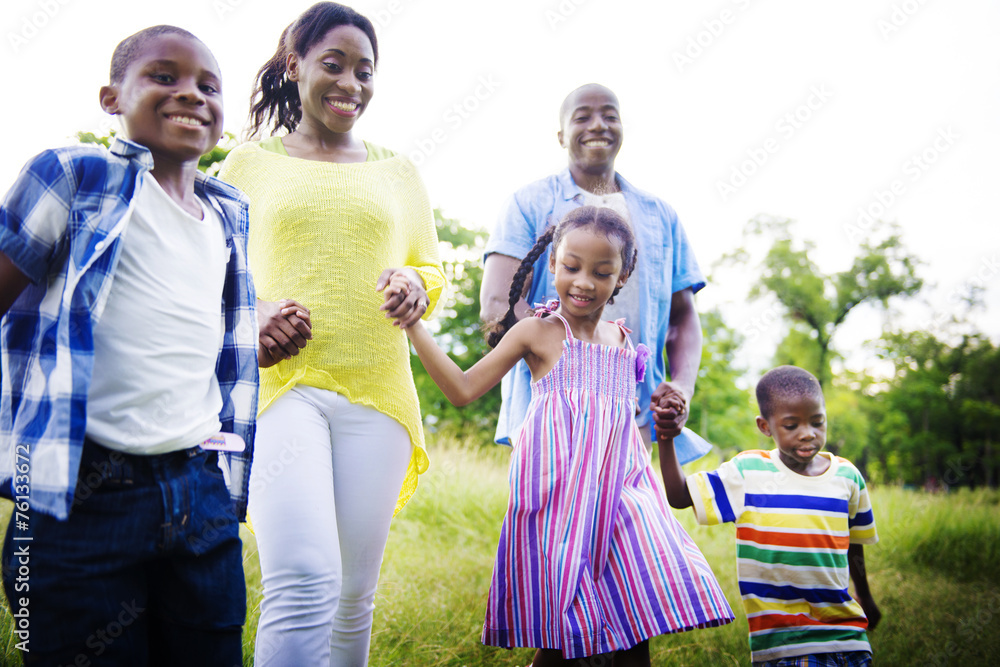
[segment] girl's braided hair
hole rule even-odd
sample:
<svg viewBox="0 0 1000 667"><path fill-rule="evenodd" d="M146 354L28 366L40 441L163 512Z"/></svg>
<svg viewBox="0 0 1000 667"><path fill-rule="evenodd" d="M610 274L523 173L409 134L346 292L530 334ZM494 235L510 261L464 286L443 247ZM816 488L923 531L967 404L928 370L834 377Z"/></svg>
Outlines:
<svg viewBox="0 0 1000 667"><path fill-rule="evenodd" d="M555 226L549 226L537 240L514 274L509 292L508 309L504 316L495 322L489 323L485 326L487 344L494 349L505 334L517 321L514 310L516 305L525 294L527 278L538 268L535 264L549 246L557 247L564 236L571 231L582 228L593 227L595 231L619 242L622 258L622 274L628 276L634 270L638 255L634 233L630 225L621 215L609 208L589 206L583 206L570 212ZM620 290L617 285L607 303L611 303Z"/></svg>
<svg viewBox="0 0 1000 667"><path fill-rule="evenodd" d="M307 9L292 23L283 30L276 51L258 72L251 96L250 122L247 134L250 139L257 138L268 123L272 124L272 134L283 128L289 133L294 131L301 120L302 112L297 83L289 80L286 75L286 63L288 54L293 52L302 57L334 28L345 25L356 27L366 34L371 44L376 66L378 61L378 44L373 25L369 19L349 7L332 2L318 2Z"/></svg>

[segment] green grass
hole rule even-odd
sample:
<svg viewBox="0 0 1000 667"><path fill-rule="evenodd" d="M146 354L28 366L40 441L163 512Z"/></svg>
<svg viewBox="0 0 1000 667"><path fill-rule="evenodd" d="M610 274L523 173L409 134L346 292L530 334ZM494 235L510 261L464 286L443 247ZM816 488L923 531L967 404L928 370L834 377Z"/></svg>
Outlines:
<svg viewBox="0 0 1000 667"><path fill-rule="evenodd" d="M497 538L506 502L506 449L451 442L431 446L432 466L412 501L395 520L385 554L375 612L370 665L376 666L506 666L528 664L533 652L529 649L507 650L481 646L479 640ZM885 617L871 637L878 666L913 665L994 665L1000 653L1000 638L994 628L1000 617L1000 578L996 568L1000 552L1000 491L982 491L935 495L891 487L871 489L881 542L865 549L871 586ZM697 526L690 510L675 514L705 553L738 617L732 625L654 638L651 643L653 665L715 666L749 664L746 623L737 589L732 526L709 528ZM246 665L250 665L261 591L254 536L243 532L250 617L244 631ZM13 647L10 614L0 610L0 664L20 664ZM3 518L10 509L4 503Z"/></svg>

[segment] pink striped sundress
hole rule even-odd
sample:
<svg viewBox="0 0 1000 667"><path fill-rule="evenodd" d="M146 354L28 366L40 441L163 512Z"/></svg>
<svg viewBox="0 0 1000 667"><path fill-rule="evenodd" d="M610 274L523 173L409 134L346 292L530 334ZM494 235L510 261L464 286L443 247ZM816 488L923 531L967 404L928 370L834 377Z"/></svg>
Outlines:
<svg viewBox="0 0 1000 667"><path fill-rule="evenodd" d="M502 527L489 595L482 640L485 645L561 649L564 658L576 658L630 648L655 635L726 624L735 618L706 560L669 509L633 416L638 355L629 340L627 348L603 346L575 339L564 319L567 330L562 355L552 370L532 386L532 397L526 418L512 451L509 475L510 497Z"/></svg>

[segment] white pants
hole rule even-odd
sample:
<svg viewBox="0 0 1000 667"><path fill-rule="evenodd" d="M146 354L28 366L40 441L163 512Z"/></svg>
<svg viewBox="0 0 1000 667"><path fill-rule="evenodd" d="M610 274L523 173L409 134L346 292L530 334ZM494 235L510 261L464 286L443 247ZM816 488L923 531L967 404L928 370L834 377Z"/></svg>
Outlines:
<svg viewBox="0 0 1000 667"><path fill-rule="evenodd" d="M257 539L264 592L256 639L255 664L259 666L321 666L351 667L367 665L376 588L392 515L411 455L410 434L395 420L369 407L353 404L337 393L299 385L277 399L259 418L250 486L250 516Z"/></svg>

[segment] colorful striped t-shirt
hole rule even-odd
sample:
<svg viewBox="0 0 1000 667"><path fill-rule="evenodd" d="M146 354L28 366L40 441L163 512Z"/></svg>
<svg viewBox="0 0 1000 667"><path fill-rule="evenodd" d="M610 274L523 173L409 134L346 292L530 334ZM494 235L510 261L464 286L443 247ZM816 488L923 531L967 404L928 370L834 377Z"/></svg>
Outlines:
<svg viewBox="0 0 1000 667"><path fill-rule="evenodd" d="M865 631L868 622L861 607L849 594L848 544L874 544L878 540L869 496L861 473L847 460L824 451L817 455L829 458L832 465L822 475L810 477L793 472L781 462L777 451L744 451L714 471L697 473L687 478L698 522L707 525L731 522L736 524L737 567L740 589L750 629L750 646L754 662L818 653L871 650Z"/></svg>

